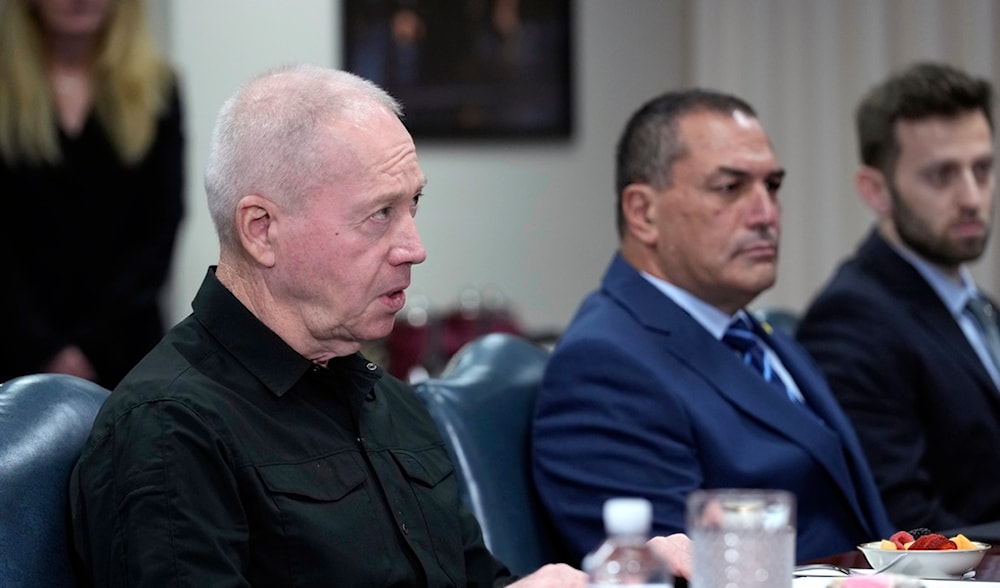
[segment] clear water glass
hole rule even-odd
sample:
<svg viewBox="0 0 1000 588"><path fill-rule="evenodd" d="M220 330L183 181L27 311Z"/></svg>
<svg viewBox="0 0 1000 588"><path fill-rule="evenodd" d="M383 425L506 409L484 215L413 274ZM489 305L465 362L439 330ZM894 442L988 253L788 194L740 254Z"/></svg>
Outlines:
<svg viewBox="0 0 1000 588"><path fill-rule="evenodd" d="M694 491L689 497L687 504L687 526L694 548L692 588L789 588L792 584L795 553L795 496L786 491L765 489L711 489Z"/></svg>

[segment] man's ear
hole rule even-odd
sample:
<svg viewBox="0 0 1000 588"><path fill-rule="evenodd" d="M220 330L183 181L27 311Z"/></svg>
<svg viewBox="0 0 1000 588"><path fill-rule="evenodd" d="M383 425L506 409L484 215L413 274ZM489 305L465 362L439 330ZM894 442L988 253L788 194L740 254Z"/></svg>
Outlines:
<svg viewBox="0 0 1000 588"><path fill-rule="evenodd" d="M275 262L275 254L272 240L277 208L271 200L259 195L250 195L242 198L237 202L236 219L236 227L241 244L248 255L265 267L272 267Z"/></svg>
<svg viewBox="0 0 1000 588"><path fill-rule="evenodd" d="M861 198L876 214L880 218L884 218L890 215L892 208L892 200L889 186L883 173L878 169L868 166L863 166L855 173L855 188Z"/></svg>
<svg viewBox="0 0 1000 588"><path fill-rule="evenodd" d="M657 195L652 186L645 184L629 184L623 189L621 201L623 216L625 223L625 232L644 244L652 244L656 242L658 235L658 230L655 222L656 216L655 202Z"/></svg>

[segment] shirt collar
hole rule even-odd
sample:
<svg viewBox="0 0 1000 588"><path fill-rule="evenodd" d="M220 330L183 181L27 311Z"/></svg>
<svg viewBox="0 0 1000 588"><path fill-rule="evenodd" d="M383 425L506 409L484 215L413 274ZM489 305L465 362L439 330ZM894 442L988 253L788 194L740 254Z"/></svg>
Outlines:
<svg viewBox="0 0 1000 588"><path fill-rule="evenodd" d="M965 264L959 267L959 276L961 284L957 284L951 280L907 246L887 241L890 246L922 276L935 292L955 318L961 315L969 299L977 294L977 289Z"/></svg>
<svg viewBox="0 0 1000 588"><path fill-rule="evenodd" d="M714 337L721 340L727 329L734 319L740 316L746 316L745 310L741 310L732 316L728 315L684 290L659 278L645 272L640 272L640 275L689 314Z"/></svg>
<svg viewBox="0 0 1000 588"><path fill-rule="evenodd" d="M383 369L370 362L359 353L330 360L325 370L298 353L247 309L218 279L215 274L216 266L211 266L192 304L194 316L245 369L253 374L276 395L281 396L294 386L308 371L329 371L343 374L351 379L376 380L382 376Z"/></svg>

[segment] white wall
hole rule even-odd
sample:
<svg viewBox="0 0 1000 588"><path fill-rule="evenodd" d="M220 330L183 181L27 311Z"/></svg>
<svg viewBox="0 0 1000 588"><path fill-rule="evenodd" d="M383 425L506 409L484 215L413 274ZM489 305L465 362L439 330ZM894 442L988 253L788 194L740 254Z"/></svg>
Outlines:
<svg viewBox="0 0 1000 588"><path fill-rule="evenodd" d="M782 192L783 214L782 252L777 285L754 303L801 310L870 225L871 215L853 193L851 178L856 165L852 112L861 93L890 70L920 58L940 59L1000 81L1000 4L995 0L852 0L803 2L799 0L575 0L576 135L563 143L416 143L421 164L430 181L418 218L429 260L414 270L411 296L423 292L437 308L454 303L462 288L496 286L510 298L524 323L534 331L561 331L583 296L595 287L618 242L614 228L614 146L624 121L641 103L666 89L698 84L739 94L755 105L789 174ZM340 1L327 0L152 0L157 30L183 77L187 114L189 157L188 211L168 296L168 318L174 322L188 313L190 300L218 252L200 184L211 127L220 104L243 82L266 67L293 60L340 66ZM994 238L985 257L972 267L985 289L1000 294L1000 239Z"/></svg>
<svg viewBox="0 0 1000 588"><path fill-rule="evenodd" d="M859 163L853 117L860 96L890 72L919 60L944 61L987 79L1000 80L1000 3L995 0L689 0L690 4L690 78L693 83L728 91L748 99L755 106L788 173L781 191L782 215L781 252L777 285L756 299L754 306L777 305L801 311L843 258L853 252L870 229L874 214L857 196L852 182ZM994 237L982 258L970 266L981 288L994 293L1000 292L1000 239Z"/></svg>
<svg viewBox="0 0 1000 588"><path fill-rule="evenodd" d="M428 253L428 261L414 269L411 293L424 292L436 306L452 304L463 286L498 286L510 299L524 323L533 330L559 330L567 323L581 298L596 285L617 244L614 226L613 152L618 133L631 112L650 96L682 83L683 2L657 0L582 0L576 4L576 131L573 140L559 143L417 144L420 163L430 182L417 219ZM168 320L177 321L188 313L190 301L218 250L205 204L202 179L212 124L222 102L243 82L262 69L285 62L300 61L340 67L340 2L325 0L174 0L156 8L152 16L169 20L156 26L167 39L167 50L182 75L187 118L188 164L188 207L168 296Z"/></svg>

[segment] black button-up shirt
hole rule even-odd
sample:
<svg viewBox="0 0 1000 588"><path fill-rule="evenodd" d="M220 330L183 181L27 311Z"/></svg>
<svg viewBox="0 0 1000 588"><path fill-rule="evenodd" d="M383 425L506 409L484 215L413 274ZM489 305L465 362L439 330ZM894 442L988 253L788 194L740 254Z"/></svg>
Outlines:
<svg viewBox="0 0 1000 588"><path fill-rule="evenodd" d="M491 586L509 582L509 572L486 550L477 522L460 504L456 475L433 422L411 389L359 354L332 360L321 368L302 357L259 321L217 280L211 268L193 304L193 314L177 325L127 377L102 408L70 482L75 546L82 572L100 586L288 587L331 586Z"/></svg>

